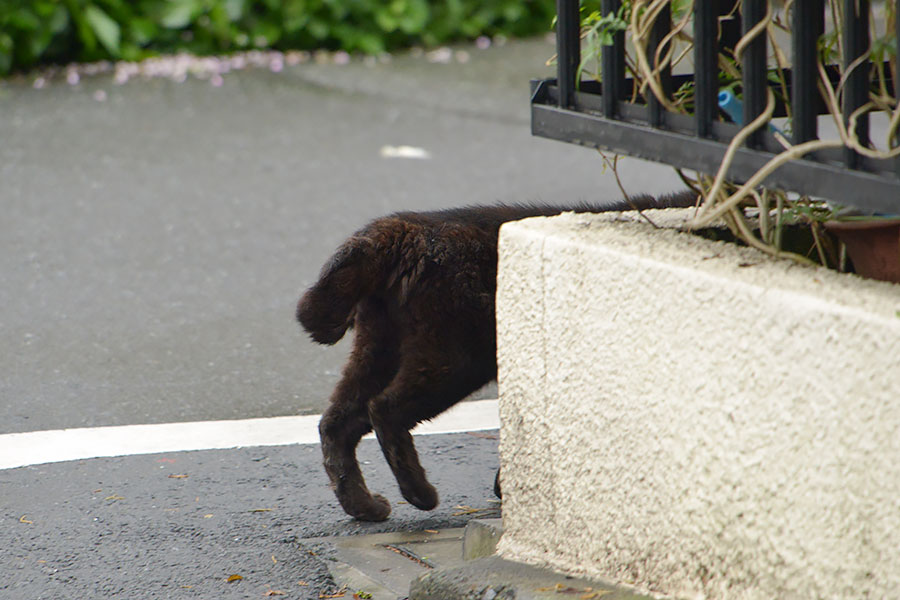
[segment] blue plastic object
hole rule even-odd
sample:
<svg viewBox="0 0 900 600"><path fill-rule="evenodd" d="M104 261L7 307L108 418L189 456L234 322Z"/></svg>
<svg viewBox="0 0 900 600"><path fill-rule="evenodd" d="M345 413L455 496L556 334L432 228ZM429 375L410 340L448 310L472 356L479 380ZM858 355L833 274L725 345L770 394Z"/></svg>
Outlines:
<svg viewBox="0 0 900 600"><path fill-rule="evenodd" d="M729 90L721 90L718 95L718 105L728 116L733 122L740 126L744 126L743 119L743 106L741 101ZM778 133L783 135L781 131L769 122L768 127L772 133Z"/></svg>
<svg viewBox="0 0 900 600"><path fill-rule="evenodd" d="M737 99L731 91L727 90L721 90L718 95L718 102L719 108L723 110L733 122L739 125L743 125L743 111L741 101Z"/></svg>

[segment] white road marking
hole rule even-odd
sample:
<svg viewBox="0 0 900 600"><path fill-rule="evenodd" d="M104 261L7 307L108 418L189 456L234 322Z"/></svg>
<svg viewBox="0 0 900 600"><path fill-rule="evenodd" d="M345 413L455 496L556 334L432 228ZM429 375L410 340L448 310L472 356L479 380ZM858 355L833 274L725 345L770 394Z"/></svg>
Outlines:
<svg viewBox="0 0 900 600"><path fill-rule="evenodd" d="M318 426L320 415L252 419L66 429L6 434L0 435L0 470L38 464L95 458L182 451L315 443L319 443ZM419 435L465 432L499 428L498 401L494 399L460 403L430 422L420 424L412 433Z"/></svg>

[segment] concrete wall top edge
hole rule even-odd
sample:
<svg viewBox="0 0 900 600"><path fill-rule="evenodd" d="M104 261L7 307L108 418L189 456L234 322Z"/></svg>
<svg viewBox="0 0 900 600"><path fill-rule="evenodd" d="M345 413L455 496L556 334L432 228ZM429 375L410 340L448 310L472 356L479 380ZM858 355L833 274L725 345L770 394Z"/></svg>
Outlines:
<svg viewBox="0 0 900 600"><path fill-rule="evenodd" d="M861 311L900 327L900 284L870 280L851 274L844 274L822 267L808 267L786 258L776 258L754 249L725 242L716 242L691 234L686 230L694 209L644 210L645 215L660 228L655 228L635 212L589 214L585 213L567 213L554 217L536 217L505 224L500 236L518 231L540 235L551 243L600 246L611 252L618 251L638 256L645 260L671 262L672 256L678 256L678 262L686 268L702 272L709 276L725 278L765 289L776 289L808 297L812 301L824 301L854 312Z"/></svg>

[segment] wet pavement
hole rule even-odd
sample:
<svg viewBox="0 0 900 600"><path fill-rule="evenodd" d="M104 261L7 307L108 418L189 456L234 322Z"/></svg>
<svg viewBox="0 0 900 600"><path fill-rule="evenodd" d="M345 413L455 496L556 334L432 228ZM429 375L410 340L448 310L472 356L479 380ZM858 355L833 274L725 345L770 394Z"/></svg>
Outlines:
<svg viewBox="0 0 900 600"><path fill-rule="evenodd" d="M392 518L382 523L360 523L347 517L335 500L321 466L319 446L309 445L157 454L49 464L0 471L0 545L0 600L83 600L89 598L262 598L270 589L284 592L283 598L314 598L336 592L353 579L329 573L338 558L351 565L355 559L335 555L335 544L316 538L402 531L439 530L462 527L470 518L500 515L491 492L497 461L497 438L462 434L416 437L421 459L442 499L438 508L426 514L404 503L375 440L363 440L359 454L370 488L384 494L393 504ZM393 553L383 555L392 562L374 570L393 569L400 578L418 575L417 569L404 571ZM360 582L354 592L373 585ZM228 583L233 574L242 578Z"/></svg>
<svg viewBox="0 0 900 600"><path fill-rule="evenodd" d="M0 353L0 434L84 427L237 419L320 413L339 373L348 344L324 348L310 342L292 319L296 300L338 243L370 219L400 209L426 210L476 203L600 201L620 196L614 179L591 150L530 137L527 80L550 73L544 62L555 52L551 41L538 39L488 47L460 46L448 56L411 52L383 61L315 59L279 70L243 69L212 79L134 78L120 85L112 73L81 77L76 86L61 78L34 85L32 79L0 83ZM335 585L327 569L328 548L310 548L305 540L322 536L462 527L472 516L457 505L497 512L491 491L497 460L497 438L452 434L416 439L443 503L427 514L403 505L374 440L360 448L372 489L387 493L395 512L387 523L366 526L345 518L328 489L316 445L199 451L88 460L0 470L0 598L258 598L279 590L288 598L317 598ZM630 192L665 192L680 185L670 170L627 159L619 170ZM475 397L494 397L491 386Z"/></svg>
<svg viewBox="0 0 900 600"><path fill-rule="evenodd" d="M77 86L54 80L35 90L26 82L0 85L0 199L4 212L0 225L0 360L5 369L0 384L0 433L72 427L240 418L319 413L339 373L347 345L324 349L309 342L292 320L296 300L337 244L371 218L399 209L436 209L464 204L525 201L568 202L619 196L618 188L594 151L529 136L528 78L547 74L546 59L554 53L551 42L536 39L482 50L468 46L468 62L433 63L427 55L401 55L388 63L300 64L276 74L259 68L228 73L219 87L192 77L181 83L161 78L116 84L112 74L81 78ZM632 191L665 191L679 185L672 171L624 160L623 176ZM429 159L384 158L383 148L407 145L428 152Z"/></svg>

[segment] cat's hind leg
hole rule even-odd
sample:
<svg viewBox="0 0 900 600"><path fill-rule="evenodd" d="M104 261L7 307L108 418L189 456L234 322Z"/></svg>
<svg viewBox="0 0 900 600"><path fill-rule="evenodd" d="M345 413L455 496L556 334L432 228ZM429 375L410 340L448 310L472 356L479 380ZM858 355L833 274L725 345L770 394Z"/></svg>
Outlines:
<svg viewBox="0 0 900 600"><path fill-rule="evenodd" d="M356 448L361 437L372 430L365 411L349 410L345 406L335 403L326 410L319 424L324 466L336 496L345 512L356 519L368 521L383 521L390 515L391 507L387 499L378 494L372 494L367 487L355 455Z"/></svg>
<svg viewBox="0 0 900 600"><path fill-rule="evenodd" d="M372 430L367 408L367 401L381 392L390 380L394 372L391 354L381 347L364 327L357 331L354 349L344 370L343 375L332 395L329 407L324 413L319 425L324 467L337 497L345 512L356 519L368 521L381 521L386 519L391 511L390 503L383 496L371 493L367 487L356 458L356 449L361 437Z"/></svg>
<svg viewBox="0 0 900 600"><path fill-rule="evenodd" d="M418 365L408 365L402 368L382 393L370 400L368 407L369 418L385 457L393 472L405 499L421 510L430 510L436 507L439 500L437 492L429 482L419 459L410 430L419 422L433 418L489 381L490 375L480 377L446 367L434 369Z"/></svg>

